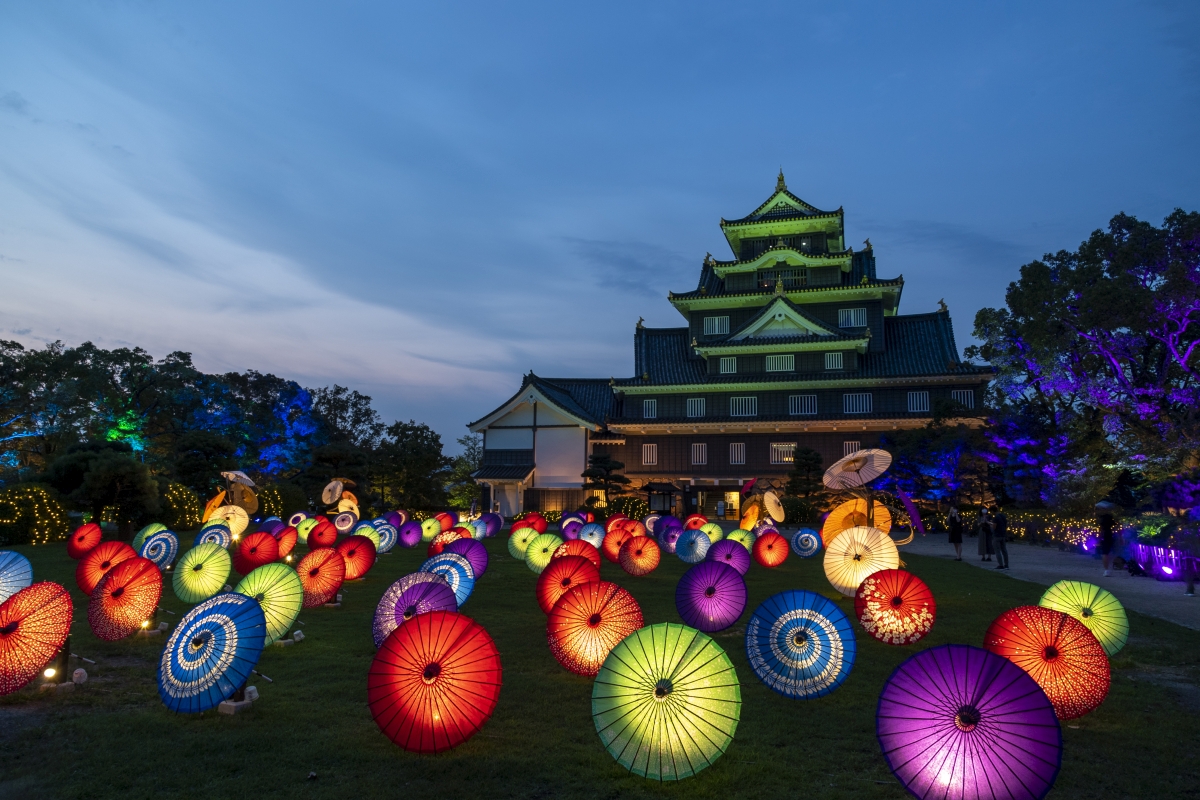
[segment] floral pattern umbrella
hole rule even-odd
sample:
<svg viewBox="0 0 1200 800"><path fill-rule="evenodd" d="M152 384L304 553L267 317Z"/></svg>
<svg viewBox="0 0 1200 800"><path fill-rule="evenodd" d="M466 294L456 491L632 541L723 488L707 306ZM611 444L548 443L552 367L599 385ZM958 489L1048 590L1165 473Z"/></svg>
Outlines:
<svg viewBox="0 0 1200 800"><path fill-rule="evenodd" d="M107 572L101 579L92 593L88 605L88 622L94 634L101 640L115 641L134 634L155 613L162 595L162 576L156 564L148 559L137 557L122 562Z"/></svg>
<svg viewBox="0 0 1200 800"><path fill-rule="evenodd" d="M595 675L614 646L628 635L643 626L643 617L639 605L630 593L615 584L599 581L574 586L558 600L549 614L547 632L551 652L559 663L571 672L584 675Z"/></svg>
<svg viewBox="0 0 1200 800"><path fill-rule="evenodd" d="M538 604L544 613L549 614L561 596L574 587L582 584L600 581L600 570L599 565L582 556L568 555L561 557L555 557L539 576L535 592Z"/></svg>
<svg viewBox="0 0 1200 800"><path fill-rule="evenodd" d="M169 639L160 661L158 679L160 697L169 710L181 713L199 713L215 707L229 698L243 686L256 665L264 647L266 624L263 610L257 601L240 593L229 592L217 595L202 602L184 616Z"/></svg>
<svg viewBox="0 0 1200 800"><path fill-rule="evenodd" d="M822 544L821 538L817 532L808 528L801 528L792 536L791 543L792 549L800 558L808 558L814 556L820 551Z"/></svg>
<svg viewBox="0 0 1200 800"><path fill-rule="evenodd" d="M76 582L81 591L85 594L90 595L104 574L120 562L138 557L136 552L127 543L115 541L103 542L85 554L78 564L76 571Z"/></svg>
<svg viewBox="0 0 1200 800"><path fill-rule="evenodd" d="M21 589L0 604L0 696L11 694L26 685L54 658L64 645L68 636L73 612L73 605L67 588L52 582L40 582Z"/></svg>
<svg viewBox="0 0 1200 800"><path fill-rule="evenodd" d="M748 572L751 562L751 556L747 548L741 543L732 539L724 539L717 542L710 547L704 558L708 561L716 561L727 565L737 570L739 574L744 575Z"/></svg>
<svg viewBox="0 0 1200 800"><path fill-rule="evenodd" d="M742 573L720 561L705 561L690 568L682 577L677 586L675 598L678 613L687 625L707 633L723 630L735 624L745 609L747 601L747 589Z"/></svg>
<svg viewBox="0 0 1200 800"><path fill-rule="evenodd" d="M1028 674L1006 659L976 647L950 644L923 650L901 664L886 683L880 697L877 714L877 734L885 758L901 785L919 800L1039 800L1047 794L1059 772L1062 754L1061 731L1051 702Z"/></svg>
<svg viewBox="0 0 1200 800"><path fill-rule="evenodd" d="M93 523L86 523L75 530L67 542L67 551L70 558L78 559L101 542L102 538L102 530L99 524Z"/></svg>
<svg viewBox="0 0 1200 800"><path fill-rule="evenodd" d="M220 592L228 579L232 566L231 558L225 549L214 543L200 544L183 554L176 566L172 581L174 592L181 601L192 604L198 603Z"/></svg>
<svg viewBox="0 0 1200 800"><path fill-rule="evenodd" d="M915 643L930 631L936 617L936 602L927 585L913 574L901 569L888 569L876 572L864 579L855 596L855 616L865 631L877 639L888 644L903 645Z"/></svg>
<svg viewBox="0 0 1200 800"><path fill-rule="evenodd" d="M850 673L856 654L856 642L851 622L835 603L811 591L789 590L770 597L755 610L746 627L746 648L751 667L762 682L784 696L797 699L814 699L830 693L843 683Z"/></svg>
<svg viewBox="0 0 1200 800"><path fill-rule="evenodd" d="M752 554L755 562L764 567L771 568L779 566L785 562L789 553L789 544L786 538L773 530L769 530L757 537L752 549Z"/></svg>
<svg viewBox="0 0 1200 800"><path fill-rule="evenodd" d="M303 593L302 608L319 607L333 600L344 581L346 568L345 561L340 552L333 548L323 548L311 551L302 558L296 568L297 575L301 582Z"/></svg>
<svg viewBox="0 0 1200 800"><path fill-rule="evenodd" d="M455 593L459 607L466 602L474 588L475 578L469 561L463 557L452 553L444 553L424 561L419 571L442 575L447 581Z"/></svg>
<svg viewBox="0 0 1200 800"><path fill-rule="evenodd" d="M304 599L304 590L300 578L292 568L284 564L272 563L257 568L244 577L235 588L235 592L254 598L262 606L266 627L263 645L268 645L285 636L298 616Z"/></svg>
<svg viewBox="0 0 1200 800"><path fill-rule="evenodd" d="M32 565L26 557L19 553L12 551L0 551L0 602L4 601L21 590L31 585L33 576Z"/></svg>
<svg viewBox="0 0 1200 800"><path fill-rule="evenodd" d="M630 575L637 577L648 575L658 567L661 560L661 552L657 543L651 536L635 536L626 541L619 552L618 561L623 570Z"/></svg>
<svg viewBox="0 0 1200 800"><path fill-rule="evenodd" d="M711 541L705 533L698 529L688 529L677 539L675 551L677 556L685 562L695 564L704 560L711 545Z"/></svg>
<svg viewBox="0 0 1200 800"><path fill-rule="evenodd" d="M1039 600L1039 606L1063 612L1079 621L1092 632L1110 657L1121 650L1127 641L1129 630L1128 617L1121 603L1109 592L1096 585L1084 582L1063 580L1051 586Z"/></svg>
<svg viewBox="0 0 1200 800"><path fill-rule="evenodd" d="M895 569L899 567L899 555L895 544L887 534L877 528L857 527L843 532L827 545L824 558L824 569L827 579L836 590L848 597L853 597L864 579L871 574L883 569Z"/></svg>
<svg viewBox="0 0 1200 800"><path fill-rule="evenodd" d="M601 557L599 551L593 546L583 539L574 539L572 540L567 540L554 552L552 559L561 558L567 556L581 556L592 562L599 571L601 564Z"/></svg>
<svg viewBox="0 0 1200 800"><path fill-rule="evenodd" d="M160 570L173 563L178 553L179 545L178 537L172 531L164 529L151 534L143 541L139 554L143 558L151 560Z"/></svg>
<svg viewBox="0 0 1200 800"><path fill-rule="evenodd" d="M536 574L540 574L550 562L554 553L564 542L559 536L549 533L543 533L531 540L525 550L524 561L527 567Z"/></svg>
<svg viewBox="0 0 1200 800"><path fill-rule="evenodd" d="M445 552L453 553L462 556L467 559L471 566L475 579L478 580L486 572L488 564L488 554L485 546L477 540L464 538L450 543L445 547Z"/></svg>
<svg viewBox="0 0 1200 800"><path fill-rule="evenodd" d="M592 712L598 734L606 749L623 767L640 776L661 781L688 778L713 764L731 744L740 719L741 697L737 674L726 652L706 634L679 624L662 623L636 630L615 646L605 661L593 685Z"/></svg>
<svg viewBox="0 0 1200 800"><path fill-rule="evenodd" d="M376 552L374 544L365 537L352 535L338 543L335 548L343 557L346 567L344 580L349 581L357 580L365 575L376 562Z"/></svg>
<svg viewBox="0 0 1200 800"><path fill-rule="evenodd" d="M392 584L385 592L377 606L373 621L372 631L376 649L380 647L393 630L418 615L435 611L457 611L457 601L453 590L442 575L426 572L418 572L404 576Z"/></svg>

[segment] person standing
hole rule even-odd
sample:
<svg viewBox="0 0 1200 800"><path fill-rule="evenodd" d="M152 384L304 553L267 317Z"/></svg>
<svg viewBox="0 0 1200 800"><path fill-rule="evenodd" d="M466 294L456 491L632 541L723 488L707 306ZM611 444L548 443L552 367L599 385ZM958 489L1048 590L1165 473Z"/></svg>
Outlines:
<svg viewBox="0 0 1200 800"><path fill-rule="evenodd" d="M956 506L952 506L948 514L947 525L949 533L948 542L953 545L956 555L955 561L962 561L962 546L963 524L961 516Z"/></svg>
<svg viewBox="0 0 1200 800"><path fill-rule="evenodd" d="M981 507L979 513L977 524L978 544L978 553L981 557L981 561L991 561L991 556L993 552L992 535L991 524L988 518L987 507Z"/></svg>
<svg viewBox="0 0 1200 800"><path fill-rule="evenodd" d="M1110 577L1115 540L1114 533L1114 519L1112 513L1103 512L1097 516L1100 534L1100 540L1099 547L1102 557L1104 572L1104 577Z"/></svg>
<svg viewBox="0 0 1200 800"><path fill-rule="evenodd" d="M999 506L992 506L992 526L993 530L992 539L998 562L996 568L1006 570L1010 567L1006 544L1007 538L1007 517Z"/></svg>

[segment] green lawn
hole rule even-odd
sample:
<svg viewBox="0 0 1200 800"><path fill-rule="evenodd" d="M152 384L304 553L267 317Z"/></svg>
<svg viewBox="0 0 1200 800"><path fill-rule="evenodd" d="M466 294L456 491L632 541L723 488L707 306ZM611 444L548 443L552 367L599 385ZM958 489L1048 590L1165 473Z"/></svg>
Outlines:
<svg viewBox="0 0 1200 800"><path fill-rule="evenodd" d="M486 541L492 562L462 611L485 626L500 648L505 682L495 714L480 734L455 750L435 756L414 756L398 749L378 731L366 706L366 676L373 653L371 619L377 600L390 581L420 566L424 547L385 554L364 581L346 587L344 607L303 612L307 640L292 648L267 648L259 666L275 683L258 682L262 698L248 714L182 716L167 712L156 694L156 664L165 640L96 641L86 623L86 598L75 588L74 567L62 544L22 549L33 562L36 580L55 580L71 588L76 605L73 650L95 659L87 685L53 698L28 689L0 700L0 798L277 797L487 797L604 798L907 797L887 768L875 738L874 717L879 691L893 669L915 650L884 645L860 633L857 663L843 687L817 701L790 701L761 686L746 663L742 624L715 636L730 654L743 686L741 723L731 748L712 768L675 785L649 782L622 770L599 743L590 716L590 680L561 670L545 643L545 618L534 600L535 575L508 555L503 537ZM1114 680L1108 699L1095 713L1064 725L1064 765L1051 797L1194 797L1200 780L1196 716L1200 703L1200 633L1131 612L1131 639L1114 661ZM931 585L939 605L935 629L916 648L954 642L979 645L990 620L1009 607L1037 602L1042 588L947 561L907 556L908 566ZM676 620L674 586L687 565L669 555L653 575L635 579L605 561L602 576L629 589L641 603L647 623ZM805 587L833 597L819 560L793 557L774 571L751 567L749 610L778 590ZM164 605L177 613L187 610L166 587ZM853 603L837 597L849 614Z"/></svg>

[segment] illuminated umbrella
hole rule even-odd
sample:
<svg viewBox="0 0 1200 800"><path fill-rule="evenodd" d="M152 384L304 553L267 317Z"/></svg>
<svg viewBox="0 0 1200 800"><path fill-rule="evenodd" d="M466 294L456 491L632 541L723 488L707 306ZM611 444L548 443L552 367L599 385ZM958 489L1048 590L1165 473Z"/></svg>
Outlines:
<svg viewBox="0 0 1200 800"><path fill-rule="evenodd" d="M380 555L389 552L396 544L398 540L398 532L396 527L387 522L381 522L377 520L373 522L378 533L379 539L377 550Z"/></svg>
<svg viewBox="0 0 1200 800"><path fill-rule="evenodd" d="M821 550L822 542L816 531L808 528L800 528L792 537L791 544L793 552L797 555L803 558L809 558Z"/></svg>
<svg viewBox="0 0 1200 800"><path fill-rule="evenodd" d="M482 515L480 519L485 523L487 530L487 536L490 537L494 536L500 531L503 526L503 519L499 514L493 513L487 513Z"/></svg>
<svg viewBox="0 0 1200 800"><path fill-rule="evenodd" d="M1043 607L1063 612L1078 620L1090 630L1103 647L1107 655L1112 656L1124 646L1128 638L1129 626L1127 615L1121 603L1109 592L1093 584L1077 581L1063 580L1052 585L1042 596L1038 604Z"/></svg>
<svg viewBox="0 0 1200 800"><path fill-rule="evenodd" d="M868 525L866 512L867 508L866 500L853 499L840 504L831 511L822 526L821 534L824 544L827 548L831 541L844 530L856 527L864 527ZM886 507L877 501L873 501L874 526L886 533L890 530L892 523L890 513Z"/></svg>
<svg viewBox="0 0 1200 800"><path fill-rule="evenodd" d="M232 484L240 485L251 488L255 488L255 483L242 471L223 471L219 474Z"/></svg>
<svg viewBox="0 0 1200 800"><path fill-rule="evenodd" d="M512 530L508 542L508 550L513 557L519 560L524 560L525 552L530 542L540 535L535 529L527 527Z"/></svg>
<svg viewBox="0 0 1200 800"><path fill-rule="evenodd" d="M74 531L67 543L67 551L70 558L78 559L101 542L102 532L100 525L93 523L86 523Z"/></svg>
<svg viewBox="0 0 1200 800"><path fill-rule="evenodd" d="M259 530L264 531L278 538L280 531L288 526L278 517L268 517L259 524Z"/></svg>
<svg viewBox="0 0 1200 800"><path fill-rule="evenodd" d="M985 635L984 646L988 651L1007 658L1027 672L1042 689L1052 704L1059 719L1070 719L1088 714L1103 702L1109 689L1111 678L1108 658L1098 640L1081 622L1062 612L1038 606L1021 606L1005 612L993 622Z"/></svg>
<svg viewBox="0 0 1200 800"><path fill-rule="evenodd" d="M278 544L278 548L279 556L285 558L293 552L298 540L298 532L293 526L286 526L273 534Z"/></svg>
<svg viewBox="0 0 1200 800"><path fill-rule="evenodd" d="M552 556L552 559L561 558L567 556L581 556L592 562L599 571L601 564L601 557L599 551L593 546L584 540L580 539L575 539L566 541L556 549Z"/></svg>
<svg viewBox="0 0 1200 800"><path fill-rule="evenodd" d="M636 577L645 576L658 567L661 559L661 552L655 540L649 536L635 536L626 541L620 550L618 560L620 565L625 572Z"/></svg>
<svg viewBox="0 0 1200 800"><path fill-rule="evenodd" d="M835 491L851 490L863 487L868 483L886 472L892 461L891 455L884 450L876 449L860 450L837 461L824 473L823 480L826 487Z"/></svg>
<svg viewBox="0 0 1200 800"><path fill-rule="evenodd" d="M0 551L0 602L4 601L13 595L32 584L33 570L30 562L25 556L13 551Z"/></svg>
<svg viewBox="0 0 1200 800"><path fill-rule="evenodd" d="M91 595L88 606L88 619L90 627L98 638L108 641L115 641L131 635L141 628L153 615L158 606L162 592L162 576L156 564L147 558L139 557L121 562L103 576Z"/></svg>
<svg viewBox="0 0 1200 800"><path fill-rule="evenodd" d="M435 611L457 611L457 601L453 590L442 575L426 572L416 572L398 579L386 590L378 604L373 620L372 630L375 645L378 649L387 637L395 628L418 615Z"/></svg>
<svg viewBox="0 0 1200 800"><path fill-rule="evenodd" d="M756 502L752 502L743 506L743 512L740 524L740 528L746 530L750 530L758 523L762 510L760 505Z"/></svg>
<svg viewBox="0 0 1200 800"><path fill-rule="evenodd" d="M421 523L422 531L422 541L429 542L433 540L443 529L440 522L437 518L430 518L425 520Z"/></svg>
<svg viewBox="0 0 1200 800"><path fill-rule="evenodd" d="M331 601L343 583L346 570L345 560L339 551L333 548L321 548L310 552L301 559L296 568L297 575L301 582L303 591L302 608L319 607Z"/></svg>
<svg viewBox="0 0 1200 800"><path fill-rule="evenodd" d="M348 534L357 526L359 519L357 514L347 511L345 511L336 515L332 523L339 534Z"/></svg>
<svg viewBox="0 0 1200 800"><path fill-rule="evenodd" d="M773 568L783 564L789 553L789 545L787 539L775 531L767 531L756 538L752 551L755 562L764 567Z"/></svg>
<svg viewBox="0 0 1200 800"><path fill-rule="evenodd" d="M535 593L539 606L544 613L549 614L562 595L573 588L582 584L600 581L600 572L599 565L582 556L574 555L568 555L560 557L555 557L539 576L536 587Z"/></svg>
<svg viewBox="0 0 1200 800"><path fill-rule="evenodd" d="M179 541L176 535L171 531L163 529L147 537L142 544L139 555L153 562L159 569L163 569L172 563L178 553Z"/></svg>
<svg viewBox="0 0 1200 800"><path fill-rule="evenodd" d="M384 515L392 525L398 529L410 519L410 513L404 510L400 509L387 512Z"/></svg>
<svg viewBox="0 0 1200 800"><path fill-rule="evenodd" d="M862 581L869 575L883 569L895 569L899 567L899 554L894 542L882 531L876 528L856 527L839 534L826 548L824 559L824 570L827 578L836 590L848 597L853 597Z"/></svg>
<svg viewBox="0 0 1200 800"><path fill-rule="evenodd" d="M381 542L379 533L375 526L369 522L360 522L353 528L353 534L362 536L372 541L372 544L376 547L377 553Z"/></svg>
<svg viewBox="0 0 1200 800"><path fill-rule="evenodd" d="M700 529L703 525L708 523L708 519L703 514L691 514L686 517L684 521L684 527L689 530Z"/></svg>
<svg viewBox="0 0 1200 800"><path fill-rule="evenodd" d="M343 483L336 479L329 482L323 489L321 495L322 502L327 506L337 503L341 499L343 488Z"/></svg>
<svg viewBox="0 0 1200 800"><path fill-rule="evenodd" d="M225 549L214 543L200 544L183 554L176 566L172 580L174 593L182 602L196 604L222 591L232 567L232 559Z"/></svg>
<svg viewBox="0 0 1200 800"><path fill-rule="evenodd" d="M433 611L417 616L391 633L381 646L372 663L368 677L368 700L373 718L387 737L409 752L436 753L457 746L475 734L491 716L499 696L502 672L499 654L493 641L482 626L465 616L447 611Z"/></svg>
<svg viewBox="0 0 1200 800"><path fill-rule="evenodd" d="M335 526L326 519L320 519L315 526L313 526L308 535L306 541L307 545L310 549L331 548L337 543L338 532Z"/></svg>
<svg viewBox="0 0 1200 800"><path fill-rule="evenodd" d="M617 512L607 517L602 524L605 529L606 533L611 531L623 523L628 518L625 514Z"/></svg>
<svg viewBox="0 0 1200 800"><path fill-rule="evenodd" d="M263 610L266 626L264 645L268 645L285 636L300 612L305 592L300 579L293 569L285 564L271 563L257 568L244 577L235 588L236 592L257 600Z"/></svg>
<svg viewBox="0 0 1200 800"><path fill-rule="evenodd" d="M102 542L102 543L88 552L79 562L76 571L76 582L81 591L85 594L90 595L104 574L119 563L126 560L138 557L136 552L126 543L115 541Z"/></svg>
<svg viewBox="0 0 1200 800"><path fill-rule="evenodd" d="M633 537L633 533L623 525L615 525L609 529L599 549L603 556L612 563L619 563L619 554L622 546Z"/></svg>
<svg viewBox="0 0 1200 800"><path fill-rule="evenodd" d="M777 523L781 523L785 521L786 513L778 496L774 491L765 491L762 497L762 502L763 508L769 517Z"/></svg>
<svg viewBox="0 0 1200 800"><path fill-rule="evenodd" d="M472 530L472 538L476 540L482 540L488 537L488 526L486 522L481 519L477 519L470 522L469 524Z"/></svg>
<svg viewBox="0 0 1200 800"><path fill-rule="evenodd" d="M562 595L552 608L548 617L547 632L550 649L557 661L569 671L583 675L595 675L614 646L628 635L643 626L643 617L640 607L629 592L613 583L597 581L575 586Z"/></svg>
<svg viewBox="0 0 1200 800"><path fill-rule="evenodd" d="M712 542L705 533L698 529L687 529L676 542L675 551L677 556L685 562L694 564L703 561Z"/></svg>
<svg viewBox="0 0 1200 800"><path fill-rule="evenodd" d="M706 554L705 560L718 562L734 568L740 575L744 575L748 572L751 562L751 556L746 547L739 542L731 539L724 539L712 545Z"/></svg>
<svg viewBox="0 0 1200 800"><path fill-rule="evenodd" d="M488 554L486 548L478 540L464 538L450 543L445 547L445 552L455 553L467 559L471 566L475 579L478 580L486 571L488 564Z"/></svg>
<svg viewBox="0 0 1200 800"><path fill-rule="evenodd" d="M684 531L682 525L674 526L665 526L661 520L659 526L660 531L657 537L662 550L674 554L676 551L677 541Z"/></svg>
<svg viewBox="0 0 1200 800"><path fill-rule="evenodd" d="M755 610L746 626L746 647L751 668L765 685L786 697L797 699L814 699L832 692L846 679L853 665L856 652L856 641L850 620L833 602L813 592L800 590L788 590L770 597Z"/></svg>
<svg viewBox="0 0 1200 800"><path fill-rule="evenodd" d="M580 519L572 517L568 519L564 519L560 521L560 530L565 541L578 539L579 533L585 523Z"/></svg>
<svg viewBox="0 0 1200 800"><path fill-rule="evenodd" d="M288 518L288 525L297 528L306 520L310 519L310 515L304 511L297 511Z"/></svg>
<svg viewBox="0 0 1200 800"><path fill-rule="evenodd" d="M440 553L444 550L446 545L454 541L461 539L462 535L457 531L452 529L447 531L440 532L430 543L427 549L427 557L431 557Z"/></svg>
<svg viewBox="0 0 1200 800"><path fill-rule="evenodd" d="M457 522L457 515L452 512L440 512L434 515L434 517L439 523L440 528L443 532L452 529Z"/></svg>
<svg viewBox="0 0 1200 800"><path fill-rule="evenodd" d="M234 536L238 536L245 531L249 523L249 517L246 510L236 505L227 505L216 508L206 522L223 522Z"/></svg>
<svg viewBox="0 0 1200 800"><path fill-rule="evenodd" d="M374 544L368 539L362 536L352 535L337 544L335 548L345 560L345 581L351 581L359 579L369 571L376 561L376 552Z"/></svg>
<svg viewBox="0 0 1200 800"><path fill-rule="evenodd" d="M0 696L7 695L20 689L36 676L62 649L68 636L73 612L72 600L66 588L54 582L39 582L22 589L0 603Z"/></svg>
<svg viewBox="0 0 1200 800"><path fill-rule="evenodd" d="M401 545L407 548L412 548L422 541L423 531L421 523L411 520L402 524L398 529L398 538Z"/></svg>
<svg viewBox="0 0 1200 800"><path fill-rule="evenodd" d="M208 521L216 509L222 505L226 496L225 490L219 490L215 496L207 502L201 518L204 522Z"/></svg>
<svg viewBox="0 0 1200 800"><path fill-rule="evenodd" d="M161 523L151 523L142 528L134 537L131 543L131 547L136 551L140 552L143 544L149 536L157 532L167 530L167 527Z"/></svg>
<svg viewBox="0 0 1200 800"><path fill-rule="evenodd" d="M420 571L433 573L443 576L455 592L456 600L459 607L469 598L475 583L475 578L469 561L460 555L449 553L443 553L426 560L420 567Z"/></svg>
<svg viewBox="0 0 1200 800"><path fill-rule="evenodd" d="M548 526L548 521L540 514L536 512L529 512L514 521L514 527L530 527L536 530L539 534L545 533Z"/></svg>
<svg viewBox="0 0 1200 800"><path fill-rule="evenodd" d="M973 646L950 644L923 650L902 663L892 674L881 693L877 714L877 734L884 756L901 785L920 800L950 798L957 800L1041 800L1051 788L1061 765L1061 731L1050 702L1029 675L1008 660Z"/></svg>
<svg viewBox="0 0 1200 800"><path fill-rule="evenodd" d="M718 561L704 561L688 569L678 583L675 598L678 613L685 623L699 630L710 633L725 629L736 623L745 609L747 601L747 588L741 573L732 567Z"/></svg>
<svg viewBox="0 0 1200 800"><path fill-rule="evenodd" d="M298 536L298 541L303 541L307 542L308 536L311 531L320 521L317 517L308 516L295 523L294 526L296 528Z"/></svg>
<svg viewBox="0 0 1200 800"><path fill-rule="evenodd" d="M259 531L248 535L239 543L233 558L233 565L235 570L242 575L247 575L257 568L275 561L279 558L279 548L277 540L270 534L263 531Z"/></svg>
<svg viewBox="0 0 1200 800"><path fill-rule="evenodd" d="M199 713L215 707L235 694L245 683L258 661L265 643L266 623L262 606L252 598L236 592L226 592L203 601L183 617L169 639L160 661L158 679L160 697L169 710L181 713Z"/></svg>
<svg viewBox="0 0 1200 800"><path fill-rule="evenodd" d="M632 537L644 536L648 536L649 534L643 523L637 520L625 520L620 524Z"/></svg>
<svg viewBox="0 0 1200 800"><path fill-rule="evenodd" d="M754 533L748 530L740 528L731 532L727 535L726 540L737 542L743 545L748 553L751 552L754 543L757 537Z"/></svg>
<svg viewBox="0 0 1200 800"><path fill-rule="evenodd" d="M717 523L707 523L698 529L707 534L711 543L715 543L723 539L725 535L723 528Z"/></svg>
<svg viewBox="0 0 1200 800"><path fill-rule="evenodd" d="M602 525L592 522L584 525L579 532L579 539L588 543L599 550L606 535L606 531Z"/></svg>
<svg viewBox="0 0 1200 800"><path fill-rule="evenodd" d="M662 623L636 630L614 648L602 666L593 686L592 711L596 728L604 746L617 762L635 774L655 780L678 780L697 774L721 756L732 742L740 718L741 702L740 685L734 668L726 652L704 633L679 624Z"/></svg>
<svg viewBox="0 0 1200 800"><path fill-rule="evenodd" d="M227 548L233 543L232 532L222 523L212 525L206 525L197 535L193 542L193 546L198 546L202 544L215 544L223 548Z"/></svg>
<svg viewBox="0 0 1200 800"><path fill-rule="evenodd" d="M901 569L884 569L869 575L861 584L855 596L855 616L866 632L882 642L897 645L913 644L929 632L936 618L936 602L927 585L913 574Z"/></svg>

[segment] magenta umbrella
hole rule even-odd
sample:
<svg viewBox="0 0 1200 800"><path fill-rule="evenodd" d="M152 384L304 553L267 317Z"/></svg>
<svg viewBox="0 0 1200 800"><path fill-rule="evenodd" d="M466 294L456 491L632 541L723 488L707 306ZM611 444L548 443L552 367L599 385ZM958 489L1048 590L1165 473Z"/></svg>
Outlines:
<svg viewBox="0 0 1200 800"><path fill-rule="evenodd" d="M877 736L890 767L905 788L917 798L954 798L958 800L1037 800L1046 796L1060 770L1062 753L1061 730L1051 702L1030 675L1011 661L977 647L951 644L924 650L901 663L882 690L877 713Z"/></svg>
<svg viewBox="0 0 1200 800"><path fill-rule="evenodd" d="M745 608L747 600L747 589L742 575L734 568L718 561L703 561L690 568L680 579L676 592L676 603L678 612L686 624L703 632L712 633L729 627L737 622Z"/></svg>
<svg viewBox="0 0 1200 800"><path fill-rule="evenodd" d="M735 569L743 576L748 572L751 562L751 556L746 547L736 540L730 539L722 539L711 546L706 555L706 560L727 564Z"/></svg>
<svg viewBox="0 0 1200 800"><path fill-rule="evenodd" d="M467 559L474 571L474 576L477 581L486 571L488 564L488 554L483 544L475 539L462 538L451 542L445 546L444 551L460 555Z"/></svg>
<svg viewBox="0 0 1200 800"><path fill-rule="evenodd" d="M398 530L398 538L401 545L407 548L412 548L421 542L423 531L420 522L411 520L402 524Z"/></svg>

